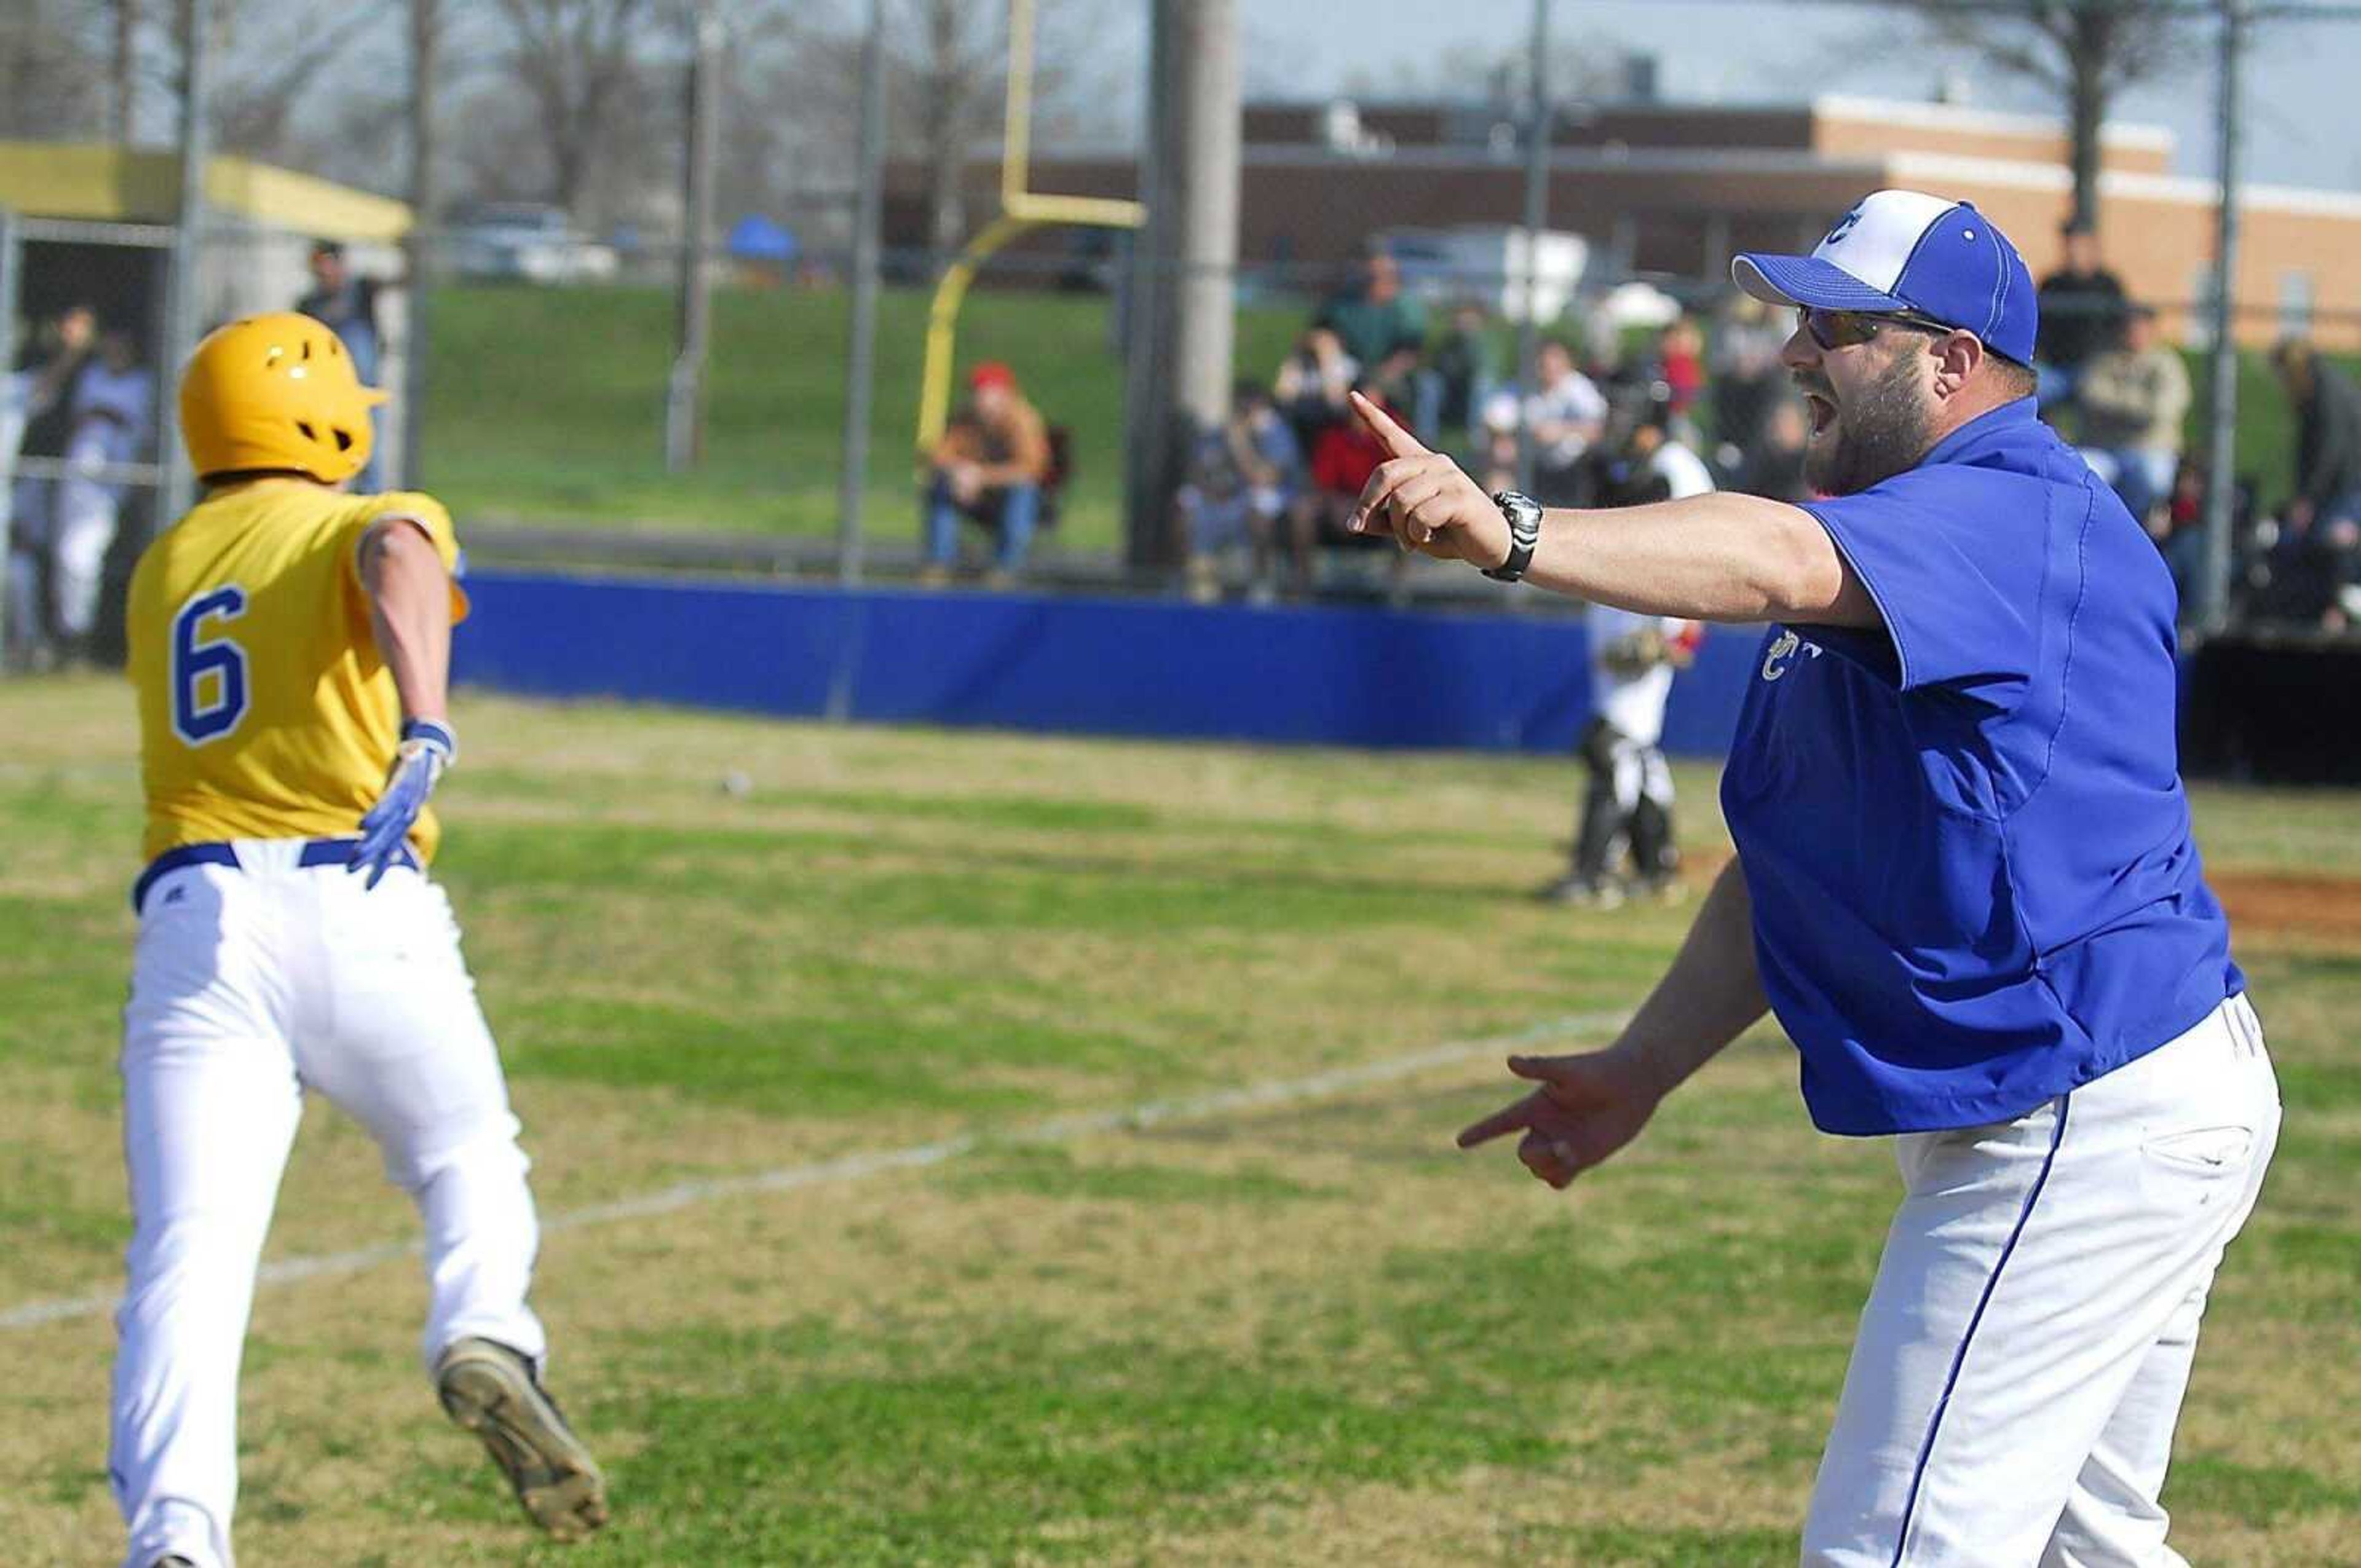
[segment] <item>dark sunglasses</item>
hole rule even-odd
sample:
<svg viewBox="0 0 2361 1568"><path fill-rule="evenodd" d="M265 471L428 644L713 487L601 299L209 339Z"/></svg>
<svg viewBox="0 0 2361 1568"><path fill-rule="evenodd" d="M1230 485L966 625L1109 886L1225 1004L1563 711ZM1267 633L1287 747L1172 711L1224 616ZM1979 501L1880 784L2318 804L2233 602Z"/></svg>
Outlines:
<svg viewBox="0 0 2361 1568"><path fill-rule="evenodd" d="M1798 306L1798 324L1823 352L1871 342L1883 326L1892 325L1938 335L1960 330L1949 324L1907 313L1870 313L1840 311Z"/></svg>

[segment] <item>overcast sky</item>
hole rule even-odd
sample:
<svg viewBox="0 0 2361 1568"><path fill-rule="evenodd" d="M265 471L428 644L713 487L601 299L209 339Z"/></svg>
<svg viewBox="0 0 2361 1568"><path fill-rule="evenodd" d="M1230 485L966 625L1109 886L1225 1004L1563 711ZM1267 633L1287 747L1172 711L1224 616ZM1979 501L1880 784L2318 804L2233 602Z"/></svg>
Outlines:
<svg viewBox="0 0 2361 1568"><path fill-rule="evenodd" d="M1895 47L1904 36L1894 20L1873 7L1790 0L1554 0L1554 27L1566 37L1608 37L1660 58L1664 95L1678 100L1793 103L1824 92L1925 99L1947 73L1965 82L1971 103L1998 110L2050 108L2026 86L1917 47ZM1240 0L1251 92L1279 85L1304 95L1334 93L1355 79L1413 87L1421 62L1459 45L1496 51L1522 48L1532 27L1532 0ZM2264 25L2249 59L2246 174L2269 182L2361 191L2361 138L2353 135L2355 94L2361 90L2361 18L2351 22L2274 22ZM2116 117L2163 125L2177 135L2176 169L2193 175L2213 173L2213 71L2202 57L2191 71L2130 93Z"/></svg>

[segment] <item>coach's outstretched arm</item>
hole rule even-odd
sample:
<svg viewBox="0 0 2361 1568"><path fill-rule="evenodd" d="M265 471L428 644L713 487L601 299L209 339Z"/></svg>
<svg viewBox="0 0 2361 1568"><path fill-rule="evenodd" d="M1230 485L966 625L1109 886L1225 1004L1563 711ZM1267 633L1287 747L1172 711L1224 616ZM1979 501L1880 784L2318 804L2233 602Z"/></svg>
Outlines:
<svg viewBox="0 0 2361 1568"><path fill-rule="evenodd" d="M1802 624L1871 627L1882 624L1876 606L1824 528L1801 508L1756 497L1718 492L1677 500L1609 510L1548 510L1525 579L1547 589L1637 612L1715 621L1784 620ZM1356 532L1390 535L1406 548L1491 569L1508 561L1512 540L1502 510L1449 456L1431 451L1375 405L1355 392L1352 407L1390 455L1369 479L1349 523Z"/></svg>
<svg viewBox="0 0 2361 1568"><path fill-rule="evenodd" d="M1457 1143L1468 1148L1512 1132L1523 1132L1518 1157L1536 1177L1559 1190L1624 1146L1641 1131L1661 1100L1769 1011L1755 964L1751 902L1741 867L1733 859L1719 875L1673 964L1612 1046L1602 1051L1561 1057L1511 1057L1510 1072L1542 1085L1532 1093L1462 1131Z"/></svg>
<svg viewBox="0 0 2361 1568"><path fill-rule="evenodd" d="M394 682L402 715L401 740L382 795L360 822L360 839L350 871L367 872L371 889L402 858L410 833L442 772L456 758L456 739L446 714L452 616L450 575L424 531L400 518L388 518L372 528L360 545L359 576L369 603L375 644Z"/></svg>

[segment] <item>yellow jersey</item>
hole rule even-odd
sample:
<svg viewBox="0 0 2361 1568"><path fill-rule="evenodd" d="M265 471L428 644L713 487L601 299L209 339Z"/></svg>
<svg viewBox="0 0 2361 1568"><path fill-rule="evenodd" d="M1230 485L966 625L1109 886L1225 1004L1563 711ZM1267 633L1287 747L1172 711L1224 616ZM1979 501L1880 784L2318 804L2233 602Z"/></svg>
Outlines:
<svg viewBox="0 0 2361 1568"><path fill-rule="evenodd" d="M389 519L407 520L426 532L448 570L456 570L457 546L447 511L430 497L411 492L357 497L296 479L269 479L206 499L148 546L133 575L126 609L128 674L137 696L147 821L144 850L148 859L181 845L234 839L351 837L380 793L398 744L401 717L393 678L379 654L359 570L360 546L372 527ZM440 832L431 810L420 813L410 841L423 861L431 857ZM467 602L454 584L453 620L464 618Z"/></svg>

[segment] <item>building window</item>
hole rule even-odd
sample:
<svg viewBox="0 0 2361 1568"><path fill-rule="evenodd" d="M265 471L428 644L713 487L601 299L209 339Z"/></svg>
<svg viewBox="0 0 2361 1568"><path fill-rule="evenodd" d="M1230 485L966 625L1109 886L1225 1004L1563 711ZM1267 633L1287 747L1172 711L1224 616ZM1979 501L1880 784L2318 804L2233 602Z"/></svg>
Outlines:
<svg viewBox="0 0 2361 1568"><path fill-rule="evenodd" d="M2307 271L2288 270L2279 274L2278 334L2282 337L2309 336L2313 323L2314 294L2312 276Z"/></svg>

